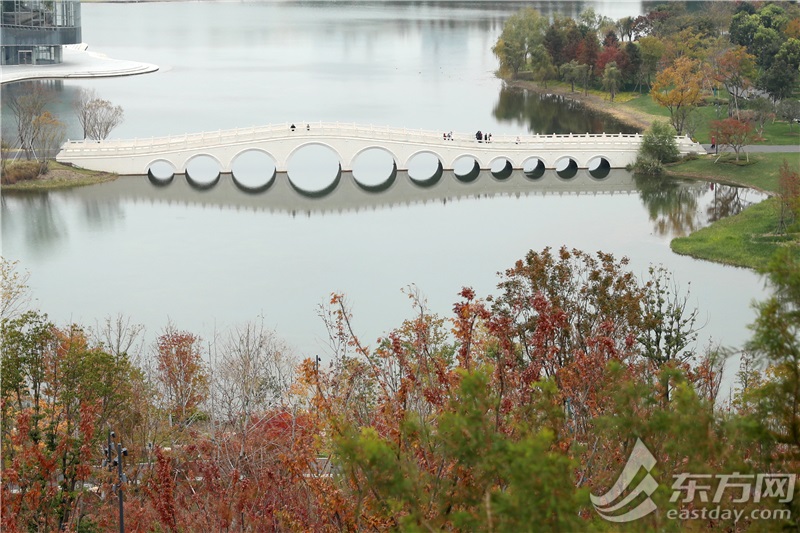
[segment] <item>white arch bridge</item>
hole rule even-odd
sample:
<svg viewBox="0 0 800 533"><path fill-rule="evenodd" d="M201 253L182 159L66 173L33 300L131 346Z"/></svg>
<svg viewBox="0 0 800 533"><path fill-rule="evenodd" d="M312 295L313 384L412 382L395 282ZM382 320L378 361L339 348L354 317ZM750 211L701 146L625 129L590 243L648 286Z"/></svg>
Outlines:
<svg viewBox="0 0 800 533"><path fill-rule="evenodd" d="M339 171L350 171L358 157L366 151L378 149L387 152L393 160L395 170L408 170L413 159L421 154L431 154L438 159L439 171L452 169L472 159L472 173L490 169L495 173L508 173L517 168L534 174L549 169L571 172L581 169L596 169L623 168L634 161L642 139L640 134L496 135L489 141L478 141L475 134L457 133L449 135L439 132L348 124L319 122L313 123L283 124L145 139L66 141L57 156L57 161L89 169L128 175L150 174L155 167L171 169L174 174L187 174L193 160L200 158L214 160L220 173L235 172L234 167L238 158L253 152L270 159L275 172L286 172L293 154L302 148L313 145L325 146L337 154L339 161ZM687 137L677 137L678 147L682 154L703 153L702 147Z"/></svg>

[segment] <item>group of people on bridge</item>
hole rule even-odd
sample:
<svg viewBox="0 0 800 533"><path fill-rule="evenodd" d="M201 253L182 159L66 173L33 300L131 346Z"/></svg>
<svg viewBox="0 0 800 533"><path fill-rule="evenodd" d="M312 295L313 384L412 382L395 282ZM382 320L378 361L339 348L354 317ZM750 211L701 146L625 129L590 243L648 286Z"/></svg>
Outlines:
<svg viewBox="0 0 800 533"><path fill-rule="evenodd" d="M491 142L492 137L492 133L483 133L482 131L478 130L475 137L478 142L487 142L487 143ZM453 140L453 136L452 131L443 133L443 140L447 141L449 140Z"/></svg>
<svg viewBox="0 0 800 533"><path fill-rule="evenodd" d="M476 140L480 143L480 142L484 142L489 143L492 141L492 133L483 133L482 131L478 130L475 135ZM452 131L443 133L443 140L449 141L453 141L453 135ZM293 122L290 126L290 131L293 132L297 129ZM310 126L308 123L305 130L310 131ZM518 136L515 143L519 144L519 138Z"/></svg>

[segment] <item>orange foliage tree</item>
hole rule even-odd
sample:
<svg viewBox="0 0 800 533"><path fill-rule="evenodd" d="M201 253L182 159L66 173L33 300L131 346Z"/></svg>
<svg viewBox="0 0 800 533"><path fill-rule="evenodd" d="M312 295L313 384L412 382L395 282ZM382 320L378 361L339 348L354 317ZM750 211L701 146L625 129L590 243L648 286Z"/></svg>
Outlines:
<svg viewBox="0 0 800 533"><path fill-rule="evenodd" d="M99 484L104 477L92 468L100 462L98 429L113 415L112 405L118 407L126 387L116 388L115 374L125 378L130 369L126 360L116 358L90 344L82 330L75 325L60 330L39 313L29 312L15 319L2 321L2 439L3 457L2 480L2 525L4 531L38 531L74 530L80 526L91 527L91 519L84 518L82 510L98 504L97 496L85 490L84 485L90 482Z"/></svg>
<svg viewBox="0 0 800 533"><path fill-rule="evenodd" d="M739 99L744 92L751 87L758 74L754 56L748 53L746 47L736 46L726 50L717 58L714 73L715 78L718 82L722 83L733 99L737 119L741 118L739 112Z"/></svg>
<svg viewBox="0 0 800 533"><path fill-rule="evenodd" d="M167 330L158 337L156 357L157 377L164 394L164 400L171 427L175 425L179 426L190 425L199 414L199 410L208 393L209 377L202 355L200 339L191 333L176 330L173 326L168 326Z"/></svg>
<svg viewBox="0 0 800 533"><path fill-rule="evenodd" d="M656 77L651 89L652 98L659 104L669 109L671 122L679 136L683 134L687 116L702 100L701 88L704 79L702 74L700 61L684 56L677 58L672 65L662 70Z"/></svg>
<svg viewBox="0 0 800 533"><path fill-rule="evenodd" d="M624 459L624 443L599 437L595 421L618 415L618 405L608 400L620 377L608 373L613 363L625 369L627 379L646 384L650 394L672 401L663 392L661 368L678 368L684 346L663 346L641 332L660 329L662 337L686 326L691 321L660 322L655 315L683 313L679 298L665 299L663 293L647 297L657 284L642 283L626 268L627 262L602 253L592 255L564 248L558 251L531 252L502 275L500 296L481 301L469 287L462 290L447 332L446 321L427 312L423 298L412 292L416 316L378 342L374 349L363 346L352 332L350 314L340 294L333 297L332 330L350 352L319 372L308 361L307 372L317 385L314 401L332 439L341 474L342 488L354 528L482 528L493 522L520 525L513 520L529 515L509 504L517 490L514 474L496 465L507 464L542 484L531 489L529 507L546 511L551 528L580 528L567 517L575 517L582 493L575 486L591 486L600 474ZM546 458L555 467L544 474L532 458L523 468L509 454ZM551 508L536 495L541 491L564 494L563 507ZM565 486L561 460L568 460L569 481ZM450 432L460 426L466 440Z"/></svg>

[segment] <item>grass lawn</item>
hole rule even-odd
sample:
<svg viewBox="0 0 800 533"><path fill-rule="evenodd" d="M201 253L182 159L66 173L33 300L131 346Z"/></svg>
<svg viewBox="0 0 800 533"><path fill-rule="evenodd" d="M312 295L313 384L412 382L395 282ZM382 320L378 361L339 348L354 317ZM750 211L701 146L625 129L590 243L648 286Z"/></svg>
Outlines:
<svg viewBox="0 0 800 533"><path fill-rule="evenodd" d="M742 185L773 193L777 192L779 169L785 160L794 170L800 172L800 157L795 153L757 153L749 155L749 165L745 156L741 153L739 164L736 163L734 154L726 154L715 164L716 156L702 156L698 159L670 165L666 168L669 175L704 179Z"/></svg>
<svg viewBox="0 0 800 533"><path fill-rule="evenodd" d="M686 237L676 238L671 243L671 249L679 254L726 264L757 269L765 267L779 247L792 246L800 253L800 233L780 236L774 234L777 226L778 200L773 197L748 208L738 215L718 221L708 227L699 230Z"/></svg>
<svg viewBox="0 0 800 533"><path fill-rule="evenodd" d="M110 181L119 177L115 174L95 171L73 167L61 164L50 160L48 173L35 179L30 180L20 181L14 184L2 185L3 191L33 191L65 188L89 185Z"/></svg>
<svg viewBox="0 0 800 533"><path fill-rule="evenodd" d="M753 143L767 145L800 145L800 124L794 125L790 131L790 126L787 122L777 121L767 121L764 128L763 138ZM710 122L727 118L727 104L720 105L718 112L715 105L710 104L697 108L700 115L699 123L694 136L701 143L710 143ZM668 109L659 105L648 94L644 94L624 101L626 105L638 111L663 117L668 121L670 116Z"/></svg>
<svg viewBox="0 0 800 533"><path fill-rule="evenodd" d="M663 116L668 120L670 115L667 108L661 106L654 101L648 93L644 93L635 97L625 102L627 105L639 111L653 115Z"/></svg>
<svg viewBox="0 0 800 533"><path fill-rule="evenodd" d="M775 234L778 224L778 199L773 197L750 207L738 215L718 221L688 236L674 239L671 243L672 250L680 254L721 263L758 269L766 266L772 256L779 247L792 246L800 255L800 233L779 236ZM727 162L714 163L714 157L710 156L669 166L668 171L670 175L692 177L749 186L773 193L777 190L780 165L786 160L796 172L800 172L800 159L794 154L763 153L750 155L751 164L736 165L732 156L725 156Z"/></svg>

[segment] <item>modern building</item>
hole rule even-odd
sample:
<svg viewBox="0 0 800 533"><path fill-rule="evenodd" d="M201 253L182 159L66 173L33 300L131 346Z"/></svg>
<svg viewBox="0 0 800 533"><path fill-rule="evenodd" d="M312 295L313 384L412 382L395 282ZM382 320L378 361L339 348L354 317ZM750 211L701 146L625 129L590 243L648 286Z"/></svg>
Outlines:
<svg viewBox="0 0 800 533"><path fill-rule="evenodd" d="M62 45L81 43L81 16L79 0L0 0L0 65L41 64L54 64L62 62Z"/></svg>

